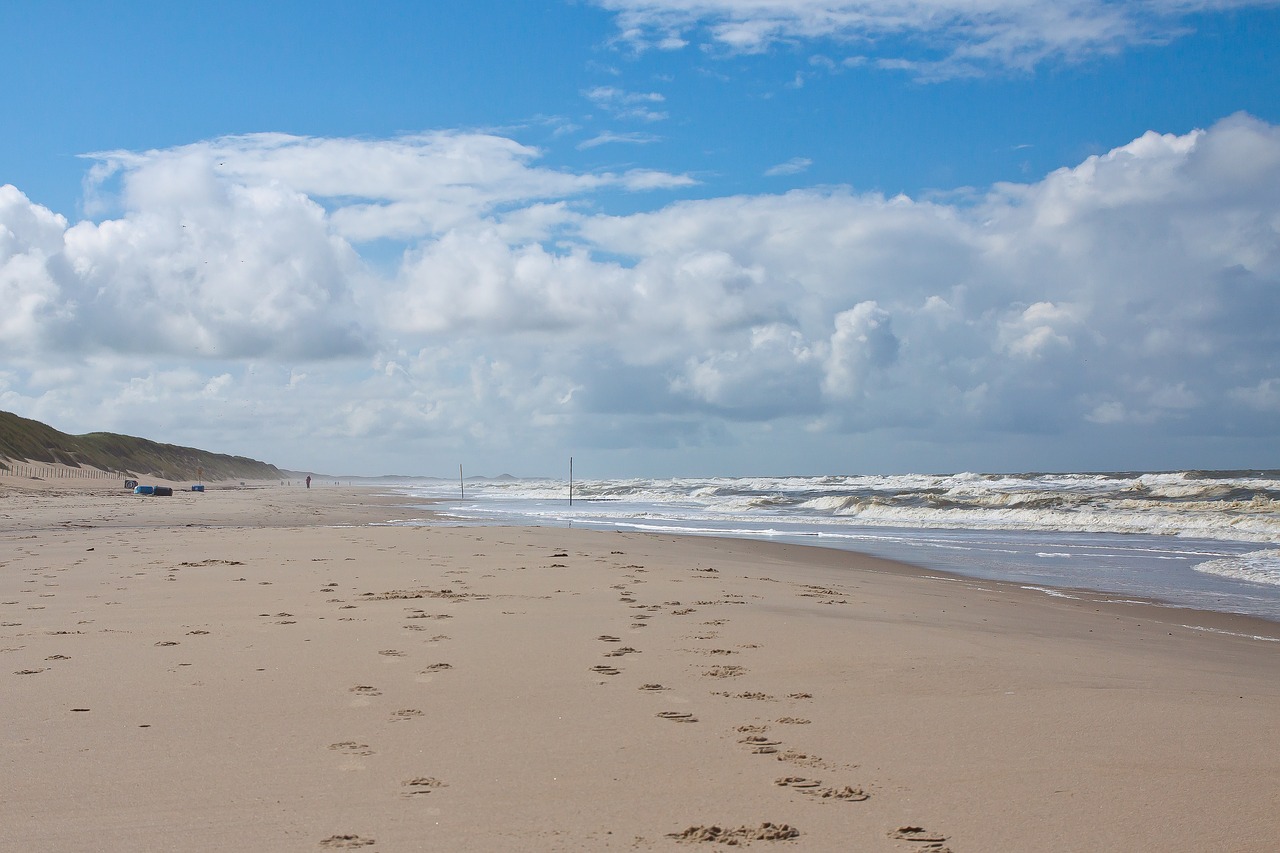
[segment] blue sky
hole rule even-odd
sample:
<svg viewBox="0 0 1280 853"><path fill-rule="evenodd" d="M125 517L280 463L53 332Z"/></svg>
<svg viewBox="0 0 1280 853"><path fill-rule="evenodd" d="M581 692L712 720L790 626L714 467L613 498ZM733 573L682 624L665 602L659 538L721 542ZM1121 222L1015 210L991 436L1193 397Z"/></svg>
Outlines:
<svg viewBox="0 0 1280 853"><path fill-rule="evenodd" d="M1242 0L1048 3L1041 0L576 0L568 2L222 4L184 8L158 3L11 3L0 6L6 130L0 140L0 406L73 432L107 429L267 459L288 468L356 473L446 473L461 460L477 471L550 474L572 453L587 476L1274 466L1280 406L1280 200L1280 5Z"/></svg>

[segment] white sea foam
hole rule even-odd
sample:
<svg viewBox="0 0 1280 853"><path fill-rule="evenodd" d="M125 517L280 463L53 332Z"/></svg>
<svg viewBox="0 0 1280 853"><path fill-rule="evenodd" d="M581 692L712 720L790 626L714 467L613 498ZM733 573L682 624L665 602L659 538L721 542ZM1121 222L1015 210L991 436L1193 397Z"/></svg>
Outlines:
<svg viewBox="0 0 1280 853"><path fill-rule="evenodd" d="M580 510L599 518L634 518L639 510L653 518L754 523L769 519L857 526L1144 534L1280 544L1280 475L1234 475L1191 472L1124 475L1085 474L989 475L968 472L954 475L875 475L861 476L641 479L576 482L574 492ZM511 480L479 483L468 488L488 497L560 503L568 497L566 482L549 480ZM439 484L425 493L447 489Z"/></svg>
<svg viewBox="0 0 1280 853"><path fill-rule="evenodd" d="M1024 585L1020 588L1027 590L1040 592L1048 596L1073 600L1079 600L1079 596L1069 594L1060 590L1030 585Z"/></svg>
<svg viewBox="0 0 1280 853"><path fill-rule="evenodd" d="M1267 549L1199 563L1193 567L1196 571L1272 586L1280 586L1280 549Z"/></svg>
<svg viewBox="0 0 1280 853"><path fill-rule="evenodd" d="M1186 625L1182 625L1181 627L1193 630L1222 635L1238 637L1269 642L1280 642L1280 637L1239 633L1200 626Z"/></svg>

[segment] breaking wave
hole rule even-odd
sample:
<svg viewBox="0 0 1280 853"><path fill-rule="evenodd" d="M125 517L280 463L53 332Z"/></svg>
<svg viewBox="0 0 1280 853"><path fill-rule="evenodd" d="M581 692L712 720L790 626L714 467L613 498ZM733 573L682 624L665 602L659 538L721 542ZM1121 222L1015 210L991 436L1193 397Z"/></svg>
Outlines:
<svg viewBox="0 0 1280 853"><path fill-rule="evenodd" d="M1202 562L1194 566L1195 571L1261 584L1280 586L1280 549L1267 549L1235 556Z"/></svg>
<svg viewBox="0 0 1280 853"><path fill-rule="evenodd" d="M1132 474L980 474L616 480L575 483L575 499L592 502L643 505L650 511L666 508L678 516L753 521L767 517L875 526L1112 533L1138 533L1280 544L1280 471L1256 472L1184 472ZM485 491L510 498L556 500L565 497L564 482L515 480L484 484Z"/></svg>

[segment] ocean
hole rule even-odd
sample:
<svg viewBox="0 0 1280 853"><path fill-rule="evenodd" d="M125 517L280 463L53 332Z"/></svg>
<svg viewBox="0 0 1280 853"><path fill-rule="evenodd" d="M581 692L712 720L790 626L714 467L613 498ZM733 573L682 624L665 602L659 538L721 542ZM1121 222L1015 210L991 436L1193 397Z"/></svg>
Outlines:
<svg viewBox="0 0 1280 853"><path fill-rule="evenodd" d="M1170 605L1251 615L1280 622L1280 470L1148 473L986 474L589 480L573 484L572 505L567 481L540 479L469 480L462 495L458 483L436 480L399 483L392 489L412 507L414 498L429 499L444 523L556 525L765 539L857 551L964 576L1015 582L1051 595L1069 596L1072 589L1085 589L1123 598L1150 599ZM420 518L396 523L425 524Z"/></svg>

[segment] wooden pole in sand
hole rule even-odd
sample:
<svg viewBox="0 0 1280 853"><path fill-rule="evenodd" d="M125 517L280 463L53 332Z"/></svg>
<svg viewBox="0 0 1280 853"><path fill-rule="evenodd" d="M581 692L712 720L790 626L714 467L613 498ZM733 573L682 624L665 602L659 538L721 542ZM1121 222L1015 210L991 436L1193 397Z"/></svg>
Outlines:
<svg viewBox="0 0 1280 853"><path fill-rule="evenodd" d="M572 506L573 502L573 457L571 456L569 460L569 505Z"/></svg>
<svg viewBox="0 0 1280 853"><path fill-rule="evenodd" d="M465 499L465 486L463 478L463 467L461 462L459 466L460 490L462 499Z"/></svg>

